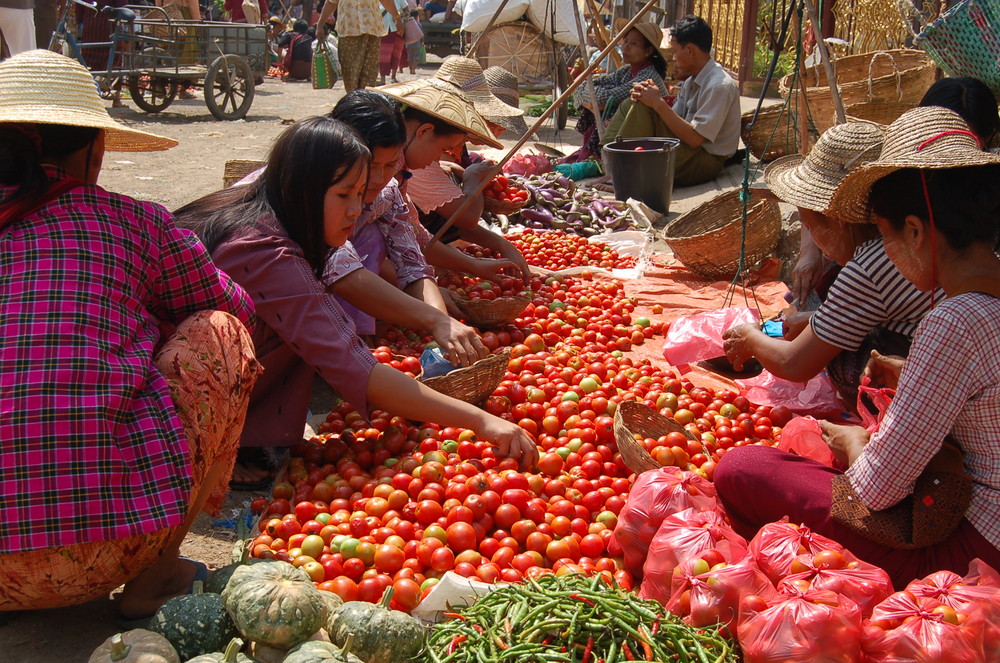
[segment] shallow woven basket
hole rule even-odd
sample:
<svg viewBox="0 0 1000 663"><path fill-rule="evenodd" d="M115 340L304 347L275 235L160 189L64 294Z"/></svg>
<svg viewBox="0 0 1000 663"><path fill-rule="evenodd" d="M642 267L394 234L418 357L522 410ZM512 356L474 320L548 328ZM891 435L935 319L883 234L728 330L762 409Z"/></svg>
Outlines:
<svg viewBox="0 0 1000 663"><path fill-rule="evenodd" d="M445 375L424 380L424 384L438 392L474 405L480 403L490 396L499 385L507 370L510 350L505 348L503 351L489 356L468 367L457 369Z"/></svg>
<svg viewBox="0 0 1000 663"><path fill-rule="evenodd" d="M693 273L712 278L731 278L737 273L739 265L742 219L742 203L739 198L740 190L734 190L722 194L671 221L664 230L664 238L677 258ZM744 268L749 268L772 253L777 246L781 229L781 214L777 202L769 200L751 199L748 209Z"/></svg>
<svg viewBox="0 0 1000 663"><path fill-rule="evenodd" d="M466 316L467 322L478 327L487 327L504 325L513 322L525 309L531 300L524 297L501 297L492 300L476 299L456 299L455 302L458 307Z"/></svg>
<svg viewBox="0 0 1000 663"><path fill-rule="evenodd" d="M783 105L776 105L762 110L753 126L749 126L753 116L753 110L741 116L741 136L745 144L753 155L762 161L771 161L786 155L800 153L800 129L788 111ZM815 141L816 137L811 130L809 136L810 147Z"/></svg>
<svg viewBox="0 0 1000 663"><path fill-rule="evenodd" d="M936 66L933 60L923 51L911 49L898 49L854 55L838 59L834 64L841 97L845 106L866 101L887 101L917 104L927 89L935 80ZM835 112L828 81L823 67L819 65L807 69L803 77L807 86L806 91L810 112L817 129L822 132L832 126ZM786 99L790 93L794 74L788 74L779 81L779 91ZM799 93L796 85L795 94Z"/></svg>
<svg viewBox="0 0 1000 663"><path fill-rule="evenodd" d="M614 429L616 441L623 460L628 468L637 474L661 467L648 452L639 440L634 439L637 433L644 438L656 439L671 432L680 432L692 440L696 439L686 428L677 422L640 403L633 401L623 401L618 406L614 419Z"/></svg>
<svg viewBox="0 0 1000 663"><path fill-rule="evenodd" d="M258 160L247 160L236 159L226 161L224 169L223 182L224 188L228 188L251 173L265 166L267 162Z"/></svg>
<svg viewBox="0 0 1000 663"><path fill-rule="evenodd" d="M503 201L487 196L483 196L484 204L484 210L489 213L496 214L512 215L527 205L528 200L520 201Z"/></svg>

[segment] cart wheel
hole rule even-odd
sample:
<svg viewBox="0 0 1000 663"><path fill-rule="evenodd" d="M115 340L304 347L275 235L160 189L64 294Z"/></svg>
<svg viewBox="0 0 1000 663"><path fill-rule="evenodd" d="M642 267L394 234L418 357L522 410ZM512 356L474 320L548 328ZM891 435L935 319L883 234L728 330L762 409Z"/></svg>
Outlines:
<svg viewBox="0 0 1000 663"><path fill-rule="evenodd" d="M131 75L128 80L128 87L131 98L140 108L149 113L157 113L167 108L175 98L178 91L178 81L161 77L151 77L147 75Z"/></svg>
<svg viewBox="0 0 1000 663"><path fill-rule="evenodd" d="M244 118L248 112L253 100L255 91L255 76L249 64L242 57L231 55L223 55L216 59L209 67L204 80L204 95L206 104L213 116L220 120L236 120Z"/></svg>
<svg viewBox="0 0 1000 663"><path fill-rule="evenodd" d="M569 86L569 78L566 66L561 62L556 62L556 79L553 100L557 99ZM558 130L562 130L566 128L568 119L568 101L560 105L556 112L556 121Z"/></svg>

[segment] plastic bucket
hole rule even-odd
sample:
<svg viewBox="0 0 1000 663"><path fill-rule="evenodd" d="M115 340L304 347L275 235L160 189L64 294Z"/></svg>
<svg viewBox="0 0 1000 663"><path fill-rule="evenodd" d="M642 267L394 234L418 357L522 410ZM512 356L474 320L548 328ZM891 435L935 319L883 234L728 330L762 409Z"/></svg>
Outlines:
<svg viewBox="0 0 1000 663"><path fill-rule="evenodd" d="M603 163L608 174L612 177L616 199L622 201L633 198L642 202L662 214L668 214L671 200L675 168L676 150L681 144L677 138L655 137L623 138L619 136L611 143L604 145L602 149Z"/></svg>

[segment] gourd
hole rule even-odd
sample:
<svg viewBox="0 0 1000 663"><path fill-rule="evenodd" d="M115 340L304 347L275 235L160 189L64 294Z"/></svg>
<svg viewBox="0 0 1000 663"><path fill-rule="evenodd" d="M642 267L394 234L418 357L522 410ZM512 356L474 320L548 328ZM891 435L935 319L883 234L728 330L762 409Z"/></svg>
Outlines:
<svg viewBox="0 0 1000 663"><path fill-rule="evenodd" d="M263 559L250 558L226 565L210 573L204 584L204 591L221 594L235 570L242 566L264 562Z"/></svg>
<svg viewBox="0 0 1000 663"><path fill-rule="evenodd" d="M180 663L180 659L177 653L168 640L161 635L144 629L135 629L126 632L113 635L102 643L90 656L87 663Z"/></svg>
<svg viewBox="0 0 1000 663"><path fill-rule="evenodd" d="M302 643L289 651L282 663L362 663L361 659L348 652L354 640L350 636L346 645L342 649L328 642L318 641L309 641Z"/></svg>
<svg viewBox="0 0 1000 663"><path fill-rule="evenodd" d="M227 645L224 652L216 652L203 654L190 659L185 663L255 663L252 658L240 653L240 649L244 646L244 641L237 637L231 639Z"/></svg>
<svg viewBox="0 0 1000 663"><path fill-rule="evenodd" d="M149 629L164 636L176 650L181 659L185 660L205 653L220 651L238 634L236 626L227 611L219 594L202 592L202 582L195 581L192 594L175 597L167 601L154 616L150 622Z"/></svg>
<svg viewBox="0 0 1000 663"><path fill-rule="evenodd" d="M366 663L398 662L412 659L419 653L423 645L425 633L424 629L412 616L387 608L394 592L391 586L386 589L380 602L376 604L360 601L348 601L331 616L327 628L332 643L344 647L352 634L353 642L349 650Z"/></svg>
<svg viewBox="0 0 1000 663"><path fill-rule="evenodd" d="M240 633L253 641L280 648L289 648L307 639L324 625L330 613L329 605L306 573L286 562L276 561L238 567L235 571L222 594L224 604Z"/></svg>

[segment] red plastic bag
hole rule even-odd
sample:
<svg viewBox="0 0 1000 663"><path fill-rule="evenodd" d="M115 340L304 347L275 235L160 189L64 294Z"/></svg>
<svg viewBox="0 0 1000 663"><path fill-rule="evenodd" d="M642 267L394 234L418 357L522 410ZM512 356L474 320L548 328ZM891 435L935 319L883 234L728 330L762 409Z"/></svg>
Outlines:
<svg viewBox="0 0 1000 663"><path fill-rule="evenodd" d="M983 650L983 612L977 608L960 614L937 600L927 597L916 597L908 591L894 593L874 609L871 620L865 631L864 652L872 663L985 663L986 659ZM952 621L964 621L960 625Z"/></svg>
<svg viewBox="0 0 1000 663"><path fill-rule="evenodd" d="M759 318L758 312L742 307L731 307L703 312L680 318L670 326L663 348L664 357L674 367L724 355L722 335L730 328L741 324L756 323Z"/></svg>
<svg viewBox="0 0 1000 663"><path fill-rule="evenodd" d="M869 433L878 431L881 421L889 407L895 395L895 390L888 388L875 388L870 386L870 378L865 376L861 378L858 393L857 410L863 425Z"/></svg>
<svg viewBox="0 0 1000 663"><path fill-rule="evenodd" d="M805 553L815 554L823 550L845 551L844 547L835 541L813 531L804 525L794 525L785 518L780 521L763 526L749 544L749 552L758 568L776 585L786 576L790 574L791 565L798 555Z"/></svg>
<svg viewBox="0 0 1000 663"><path fill-rule="evenodd" d="M643 570L644 577L639 594L645 598L657 598L664 601L670 594L673 571L681 563L700 556L708 550L717 549L727 563L735 563L747 557L747 542L730 527L718 512L700 512L693 509L688 509L665 519L658 529L649 547Z"/></svg>
<svg viewBox="0 0 1000 663"><path fill-rule="evenodd" d="M677 468L665 467L641 473L631 488L626 504L619 514L612 540L623 551L625 568L638 578L642 576L642 569L650 544L660 525L666 517L688 509L699 511L715 511L722 514L722 508L717 499L714 485L695 473L682 471Z"/></svg>
<svg viewBox="0 0 1000 663"><path fill-rule="evenodd" d="M1000 573L984 562L980 559L976 558L970 562L969 571L965 578L966 584L991 587L1000 588Z"/></svg>
<svg viewBox="0 0 1000 663"><path fill-rule="evenodd" d="M829 377L824 373L820 373L805 383L793 382L775 376L765 369L756 377L734 381L744 390L740 393L754 404L775 407L781 405L788 407L792 412L801 415L810 415L820 418L832 418L839 417L843 409L835 387Z"/></svg>
<svg viewBox="0 0 1000 663"><path fill-rule="evenodd" d="M682 617L686 623L698 627L722 623L734 633L740 618L741 598L746 595L756 595L768 602L776 600L778 595L772 584L748 557L734 564L724 564L712 565L708 571L704 571L710 560L706 561L707 552L701 557L686 561L674 569L670 599L664 604L668 611ZM720 557L721 553L709 551Z"/></svg>
<svg viewBox="0 0 1000 663"><path fill-rule="evenodd" d="M819 421L809 416L793 418L782 430L777 446L778 449L816 460L830 467L834 467L834 455L824 440L821 427Z"/></svg>
<svg viewBox="0 0 1000 663"><path fill-rule="evenodd" d="M869 617L874 607L891 595L893 590L892 583L888 575L883 569L858 559L848 552L824 551L816 555L808 553L797 557L792 568L805 567L805 570L787 576L779 585L779 591L786 591L786 588L797 580L806 580L812 589L832 591L849 599L856 603L863 617Z"/></svg>
<svg viewBox="0 0 1000 663"><path fill-rule="evenodd" d="M749 601L744 600L742 619L737 629L739 642L743 651L744 663L857 663L861 658L862 620L857 606L848 599L826 590L812 590L784 598L760 611L750 610Z"/></svg>

